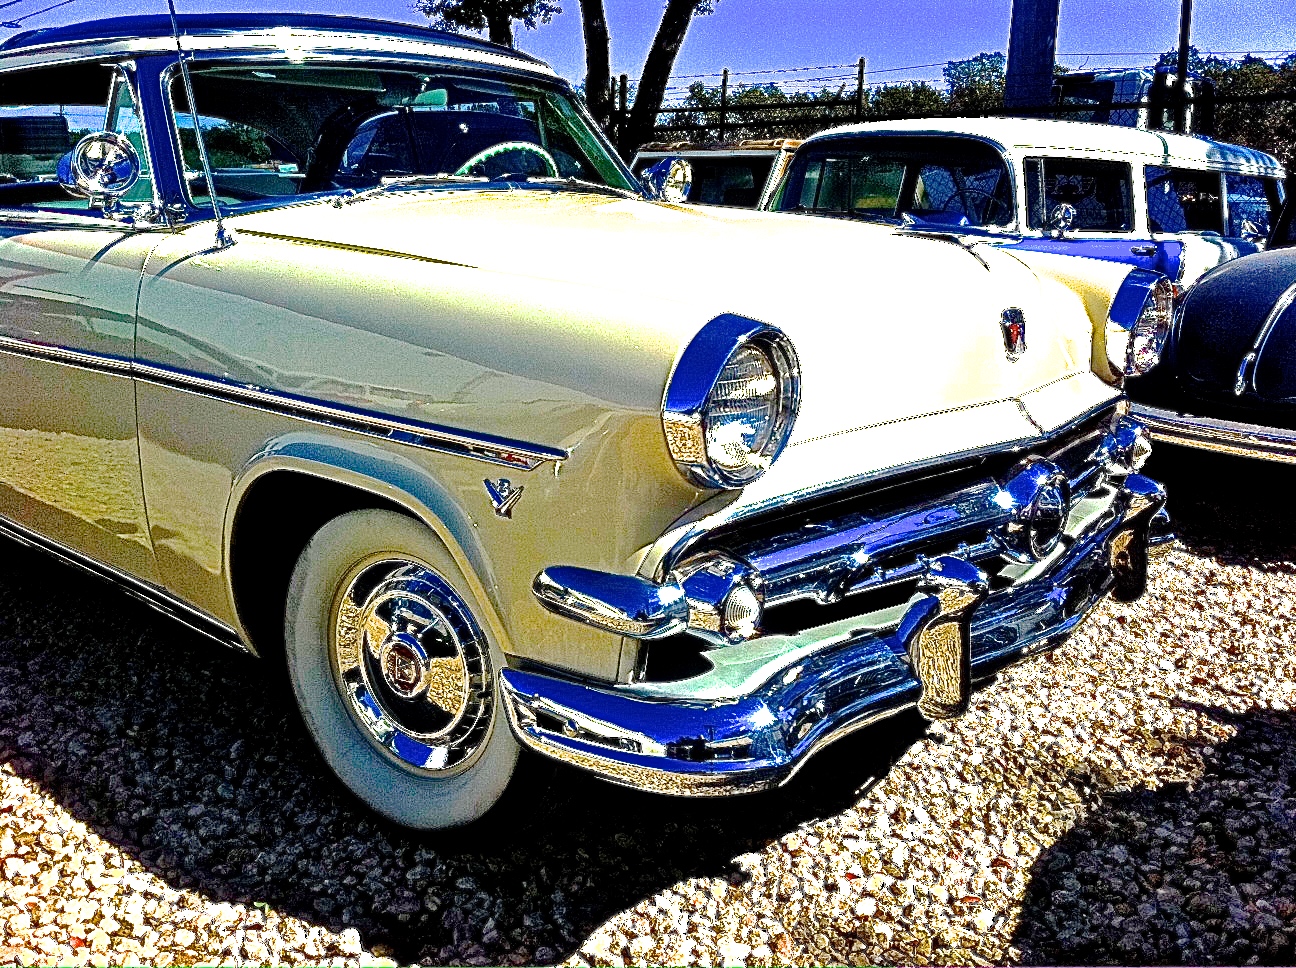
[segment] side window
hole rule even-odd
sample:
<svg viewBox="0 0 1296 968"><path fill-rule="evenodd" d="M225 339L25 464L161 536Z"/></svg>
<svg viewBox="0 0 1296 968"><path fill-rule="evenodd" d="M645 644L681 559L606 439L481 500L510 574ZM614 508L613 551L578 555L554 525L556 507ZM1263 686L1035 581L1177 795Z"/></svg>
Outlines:
<svg viewBox="0 0 1296 968"><path fill-rule="evenodd" d="M756 205L772 164L772 159L756 157L731 159L697 159L692 162L694 171L693 184L690 200L697 203L727 206L752 207Z"/></svg>
<svg viewBox="0 0 1296 968"><path fill-rule="evenodd" d="M0 208L13 208L85 211L89 208L88 200L71 197L56 181L58 161L86 134L106 128L111 87L118 72L114 65L86 63L0 74Z"/></svg>
<svg viewBox="0 0 1296 968"><path fill-rule="evenodd" d="M1220 174L1216 172L1155 166L1146 166L1145 173L1150 228L1154 232L1212 232L1222 234L1225 226Z"/></svg>
<svg viewBox="0 0 1296 968"><path fill-rule="evenodd" d="M931 220L948 221L971 225L1006 225L1012 218L1012 204L1007 170L1001 165L984 168L941 163L924 165L920 168L914 189L913 204L907 209Z"/></svg>
<svg viewBox="0 0 1296 968"><path fill-rule="evenodd" d="M1133 229L1131 167L1125 163L1048 157L1041 159L1027 159L1025 165L1028 201L1028 225L1033 228L1046 228L1050 214L1060 205L1069 203L1076 211L1074 231L1128 232Z"/></svg>
<svg viewBox="0 0 1296 968"><path fill-rule="evenodd" d="M894 215L906 168L903 163L889 160L874 160L865 155L848 155L810 160L802 184L800 202L802 208L812 211L871 214L889 216Z"/></svg>
<svg viewBox="0 0 1296 968"><path fill-rule="evenodd" d="M1280 206L1277 180L1254 176L1225 173L1225 185L1227 204L1227 236L1231 238L1243 238L1268 235Z"/></svg>

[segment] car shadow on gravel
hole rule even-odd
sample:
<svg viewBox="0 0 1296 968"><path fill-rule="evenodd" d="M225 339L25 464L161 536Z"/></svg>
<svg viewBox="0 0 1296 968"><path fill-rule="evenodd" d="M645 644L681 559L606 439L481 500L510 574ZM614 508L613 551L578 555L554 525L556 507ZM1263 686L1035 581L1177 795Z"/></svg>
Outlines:
<svg viewBox="0 0 1296 968"><path fill-rule="evenodd" d="M1184 705L1237 730L1230 740L1202 749L1203 773L1198 781L1106 795L1096 811L1037 858L1014 941L1029 964L1296 964L1296 870L1292 858L1296 837L1296 713L1260 710L1239 714L1195 704Z"/></svg>
<svg viewBox="0 0 1296 968"><path fill-rule="evenodd" d="M1264 570L1293 571L1296 560L1296 513L1290 498L1296 486L1296 466L1158 444L1145 472L1165 485L1174 528L1186 551L1197 556L1215 558L1226 564L1244 564Z"/></svg>
<svg viewBox="0 0 1296 968"><path fill-rule="evenodd" d="M782 790L735 799L681 801L615 788L574 770L527 761L529 781L481 824L444 834L416 834L376 819L332 779L266 664L209 643L107 586L6 541L0 565L0 760L47 791L62 807L173 887L192 889L215 901L261 904L335 930L355 926L368 946L383 944L401 961L496 963L552 962L568 956L605 919L685 877L742 877L733 856L759 849L805 822L846 810L923 734L917 717L901 716L829 747Z"/></svg>

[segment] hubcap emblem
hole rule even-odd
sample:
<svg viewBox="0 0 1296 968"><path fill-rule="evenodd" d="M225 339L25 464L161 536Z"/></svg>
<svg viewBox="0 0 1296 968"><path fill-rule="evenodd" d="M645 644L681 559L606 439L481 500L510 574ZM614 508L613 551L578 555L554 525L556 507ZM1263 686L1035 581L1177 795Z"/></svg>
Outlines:
<svg viewBox="0 0 1296 968"><path fill-rule="evenodd" d="M421 648L411 636L397 634L383 643L380 653L380 666L386 684L395 694L404 699L414 699L426 689L425 666Z"/></svg>

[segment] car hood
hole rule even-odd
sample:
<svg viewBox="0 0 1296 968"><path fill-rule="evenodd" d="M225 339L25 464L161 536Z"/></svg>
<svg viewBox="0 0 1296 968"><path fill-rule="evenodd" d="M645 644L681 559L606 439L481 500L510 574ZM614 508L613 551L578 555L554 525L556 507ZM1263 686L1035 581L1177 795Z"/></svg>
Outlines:
<svg viewBox="0 0 1296 968"><path fill-rule="evenodd" d="M471 267L488 272L609 290L641 317L647 306L678 334L677 354L704 323L723 312L744 315L782 328L796 345L803 369L803 401L791 448L831 441L835 451L848 450L855 465L876 460L900 463L946 451L1025 437L1057 427L1115 393L1090 373L1091 328L1077 297L991 246L905 235L885 226L760 212L647 203L641 200L566 191L402 190L342 203L302 204L234 219L240 231L314 244ZM1010 307L1023 310L1028 350L1015 362L1006 355L1001 316ZM864 440L892 442L861 451Z"/></svg>

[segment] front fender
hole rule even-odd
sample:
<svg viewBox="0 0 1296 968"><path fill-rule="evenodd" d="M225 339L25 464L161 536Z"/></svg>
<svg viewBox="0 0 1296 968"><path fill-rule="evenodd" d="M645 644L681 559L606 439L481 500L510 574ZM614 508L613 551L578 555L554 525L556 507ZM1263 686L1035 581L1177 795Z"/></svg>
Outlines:
<svg viewBox="0 0 1296 968"><path fill-rule="evenodd" d="M277 437L255 454L235 476L224 518L223 563L231 613L240 623L237 630L246 642L250 640L234 602L231 558L233 531L240 507L253 484L271 472L289 471L309 475L353 487L401 506L432 530L449 551L480 602L489 606L483 617L506 653L512 651L504 624L500 621L497 588L490 562L468 512L457 501L451 492L422 466L376 444L306 432L294 432Z"/></svg>

